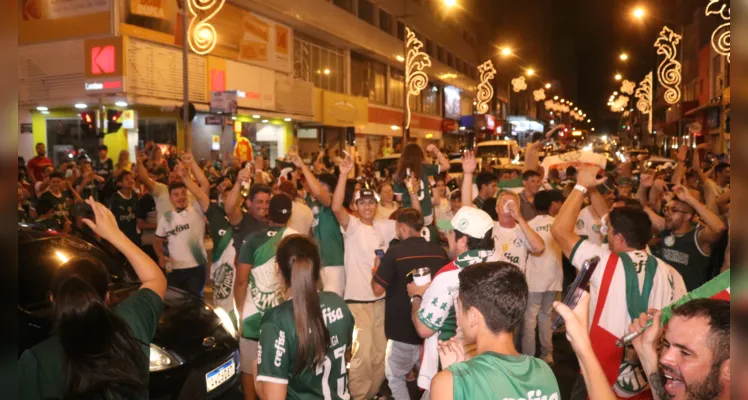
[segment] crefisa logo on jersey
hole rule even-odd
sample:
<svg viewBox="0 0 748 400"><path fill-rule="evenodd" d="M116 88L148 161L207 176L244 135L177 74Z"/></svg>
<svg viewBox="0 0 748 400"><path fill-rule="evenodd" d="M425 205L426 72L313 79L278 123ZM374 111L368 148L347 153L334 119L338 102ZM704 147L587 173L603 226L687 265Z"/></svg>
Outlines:
<svg viewBox="0 0 748 400"><path fill-rule="evenodd" d="M282 362L282 357L286 350L285 347L285 331L279 331L279 336L276 340L274 344L276 351L274 362L275 367L280 367Z"/></svg>
<svg viewBox="0 0 748 400"><path fill-rule="evenodd" d="M323 310L323 318L326 324L329 325L339 320L343 319L342 309L338 308L334 310L328 307Z"/></svg>
<svg viewBox="0 0 748 400"><path fill-rule="evenodd" d="M503 398L503 400L559 400L559 393L554 393L549 396L547 395L542 395L542 391L538 389L539 390L531 390L527 393L527 397L516 398Z"/></svg>

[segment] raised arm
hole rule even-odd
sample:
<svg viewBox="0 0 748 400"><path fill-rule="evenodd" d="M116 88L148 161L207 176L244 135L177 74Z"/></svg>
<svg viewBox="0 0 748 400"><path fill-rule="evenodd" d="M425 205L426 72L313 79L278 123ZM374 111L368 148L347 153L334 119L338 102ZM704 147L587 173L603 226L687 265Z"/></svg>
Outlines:
<svg viewBox="0 0 748 400"><path fill-rule="evenodd" d="M688 146L681 146L678 151L676 158L677 158L677 163L674 170L673 174L671 178L671 183L678 185L682 184L683 178L685 174L686 170L685 166L688 150Z"/></svg>
<svg viewBox="0 0 748 400"><path fill-rule="evenodd" d="M147 288L153 290L162 300L165 294L167 283L164 275L152 259L137 246L129 240L125 234L118 227L117 222L112 212L103 205L90 198L85 201L92 207L96 221L84 218L82 221L92 229L92 231L110 243L125 256L132 266L141 282L141 288Z"/></svg>
<svg viewBox="0 0 748 400"><path fill-rule="evenodd" d="M301 170L305 178L310 191L311 196L313 197L326 207L331 207L332 197L327 193L323 192L320 182L308 167L304 163L298 154L292 154L290 157L295 166Z"/></svg>
<svg viewBox="0 0 748 400"><path fill-rule="evenodd" d="M702 170L700 161L700 157L699 150L708 148L709 144L703 144L698 146L693 152L692 163L692 168L697 174L702 185L706 186L707 182L709 178L706 173Z"/></svg>
<svg viewBox="0 0 748 400"><path fill-rule="evenodd" d="M190 153L186 153L181 156L181 161L189 166L195 176L196 180L199 185L199 189L207 195L210 190L210 183L203 171L195 160L193 155Z"/></svg>
<svg viewBox="0 0 748 400"><path fill-rule="evenodd" d="M412 199L417 199L418 195L418 191L420 187L420 179L414 176L405 179L404 183L408 192ZM411 201L411 208L421 211L420 201Z"/></svg>
<svg viewBox="0 0 748 400"><path fill-rule="evenodd" d="M686 187L680 185L673 188L673 191L678 198L692 207L705 223L707 226L699 231L698 238L700 243L707 243L710 245L720 239L722 234L726 228L724 221L704 204L700 202L690 194Z"/></svg>
<svg viewBox="0 0 748 400"><path fill-rule="evenodd" d="M592 188L606 181L606 178L598 179L595 177L600 167L587 166L582 168L578 171L577 184L566 199L553 224L551 231L554 238L561 248L566 257L570 257L573 249L580 239L574 230L578 216L581 210L584 201L585 193L577 187L581 186L587 189Z"/></svg>
<svg viewBox="0 0 748 400"><path fill-rule="evenodd" d="M210 205L210 200L208 194L204 191L203 191L201 186L198 186L198 184L190 178L189 174L186 168L182 168L180 171L180 175L182 176L182 180L187 188L195 197L203 213L207 212Z"/></svg>
<svg viewBox="0 0 748 400"><path fill-rule="evenodd" d="M534 229L531 228L525 219L524 219L519 211L518 206L515 202L511 202L508 209L511 215L520 227L528 242L528 247L531 253L535 254L539 254L543 252L545 248L545 244L543 240Z"/></svg>
<svg viewBox="0 0 748 400"><path fill-rule="evenodd" d="M443 155L435 145L431 144L427 146L426 151L432 154L438 161L440 169L438 170L441 172L448 172L450 168L449 160Z"/></svg>
<svg viewBox="0 0 748 400"><path fill-rule="evenodd" d="M136 158L136 163L135 167L137 175L140 181L148 188L149 192L153 192L154 187L155 183L150 177L146 168L145 163L147 156L144 151L138 151Z"/></svg>
<svg viewBox="0 0 748 400"><path fill-rule="evenodd" d="M472 194L473 178L477 165L477 161L474 155L473 151L467 150L463 155L462 159L463 173L463 177L461 198L463 207L474 207Z"/></svg>
<svg viewBox="0 0 748 400"><path fill-rule="evenodd" d="M589 194L591 204L594 210L601 218L610 212L610 208L608 207L607 203L602 195L595 188L588 190L588 196Z"/></svg>
<svg viewBox="0 0 748 400"><path fill-rule="evenodd" d="M347 177L353 167L353 161L349 155L343 160L342 160L339 167L340 169L340 173L336 187L332 199L331 208L338 222L343 229L347 229L350 220L350 216L343 205L345 194L345 190Z"/></svg>
<svg viewBox="0 0 748 400"><path fill-rule="evenodd" d="M224 208L229 219L229 224L236 226L241 222L243 216L240 208L241 198L241 194L242 185L250 179L251 173L248 169L242 168L238 175L237 179L225 200Z"/></svg>

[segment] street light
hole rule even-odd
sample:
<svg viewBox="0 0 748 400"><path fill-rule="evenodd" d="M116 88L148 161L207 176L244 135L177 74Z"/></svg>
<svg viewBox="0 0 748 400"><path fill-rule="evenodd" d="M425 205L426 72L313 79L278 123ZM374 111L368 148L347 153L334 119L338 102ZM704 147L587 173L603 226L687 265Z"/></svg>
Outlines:
<svg viewBox="0 0 748 400"><path fill-rule="evenodd" d="M526 74L529 76L535 75L533 74L535 73L534 69L530 68L526 70Z"/></svg>
<svg viewBox="0 0 748 400"><path fill-rule="evenodd" d="M546 83L545 87L546 89L550 89L552 87L551 83Z"/></svg>
<svg viewBox="0 0 748 400"><path fill-rule="evenodd" d="M642 19L645 15L646 13L645 9L641 7L638 7L633 10L633 16L638 19Z"/></svg>
<svg viewBox="0 0 748 400"><path fill-rule="evenodd" d="M448 8L451 8L456 6L457 5L457 1L455 0L443 0L443 5Z"/></svg>
<svg viewBox="0 0 748 400"><path fill-rule="evenodd" d="M622 79L622 75L619 73L615 75L615 79L616 81L620 81Z"/></svg>
<svg viewBox="0 0 748 400"><path fill-rule="evenodd" d="M628 54L624 52L625 53L621 53L619 57L621 59L619 60L625 61L629 59Z"/></svg>
<svg viewBox="0 0 748 400"><path fill-rule="evenodd" d="M507 47L503 47L501 50L501 55L506 57L512 55L513 52L511 48Z"/></svg>

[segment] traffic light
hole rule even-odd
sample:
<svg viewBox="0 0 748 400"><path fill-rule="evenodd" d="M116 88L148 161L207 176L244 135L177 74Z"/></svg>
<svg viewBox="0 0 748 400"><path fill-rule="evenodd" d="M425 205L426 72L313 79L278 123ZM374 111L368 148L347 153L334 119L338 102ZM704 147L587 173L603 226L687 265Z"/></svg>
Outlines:
<svg viewBox="0 0 748 400"><path fill-rule="evenodd" d="M81 124L81 128L85 134L96 134L96 116L95 112L91 111L84 111L79 114L81 118L82 122Z"/></svg>
<svg viewBox="0 0 748 400"><path fill-rule="evenodd" d="M119 120L123 112L122 110L111 109L107 109L107 125L106 133L113 133L117 132L121 128L122 124Z"/></svg>

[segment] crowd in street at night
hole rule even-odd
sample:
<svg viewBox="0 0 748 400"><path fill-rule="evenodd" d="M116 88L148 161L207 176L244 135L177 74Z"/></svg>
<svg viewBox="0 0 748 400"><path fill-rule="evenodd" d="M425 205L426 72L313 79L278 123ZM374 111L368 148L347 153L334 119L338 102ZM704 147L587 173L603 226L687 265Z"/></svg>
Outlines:
<svg viewBox="0 0 748 400"><path fill-rule="evenodd" d="M76 237L126 259L141 283L138 292L110 309L105 276L90 261L71 259L54 273L50 297L54 305L55 335L24 352L18 360L21 398L148 398L147 348L162 317L167 286L200 298L229 316L238 337L240 384L244 399L370 399L374 398L473 399L730 399L730 155L712 153L704 146L683 146L673 152L673 162L654 167L649 157L620 151L610 160L581 145L555 157L543 152L565 126L558 125L522 148L522 166L505 166L476 156L471 146L460 151L460 174L447 173L454 164L438 146L403 142L396 164L380 170L359 158L354 148L306 154L292 152L271 161L263 148L246 161L228 153L210 161L147 141L132 158L125 150L114 157L103 144L97 153L54 165L41 142L31 160L19 160L18 189L18 222L65 236ZM575 382L559 382L555 333L569 343L578 360L566 367L581 372Z"/></svg>

